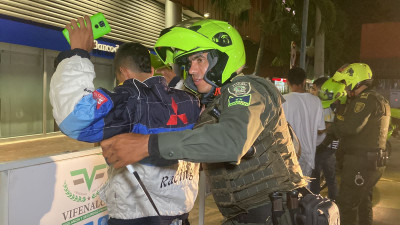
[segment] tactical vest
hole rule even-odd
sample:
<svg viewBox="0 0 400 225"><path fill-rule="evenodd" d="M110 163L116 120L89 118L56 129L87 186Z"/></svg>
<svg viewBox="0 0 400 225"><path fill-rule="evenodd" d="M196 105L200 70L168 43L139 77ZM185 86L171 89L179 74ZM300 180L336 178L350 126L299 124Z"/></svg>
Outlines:
<svg viewBox="0 0 400 225"><path fill-rule="evenodd" d="M305 186L306 182L302 178L302 173L298 163L293 144L291 140L286 120L282 112L279 116L267 123L264 130L259 136L253 146L256 148L256 154L250 158L242 158L240 164L236 165L228 163L212 163L202 164L208 179L214 199L222 215L228 219L242 213L246 213L249 209L258 207L270 201L269 196L273 191L288 191L300 187ZM221 108L220 103L221 96L217 96L212 103L210 103L200 117L199 121L195 128L208 124L218 123L218 119L211 115L214 108Z"/></svg>

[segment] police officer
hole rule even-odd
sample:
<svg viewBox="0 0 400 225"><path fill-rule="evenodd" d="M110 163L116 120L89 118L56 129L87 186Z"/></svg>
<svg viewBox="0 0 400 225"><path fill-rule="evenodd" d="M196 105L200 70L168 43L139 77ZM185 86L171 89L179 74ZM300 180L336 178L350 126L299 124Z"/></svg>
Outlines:
<svg viewBox="0 0 400 225"><path fill-rule="evenodd" d="M340 139L340 154L343 159L342 164L340 191L338 200L341 216L341 223L347 225L357 224L357 220L359 225L368 225L372 224L372 198L373 188L382 175L383 171L385 167L386 153L385 149L390 117L390 107L387 100L381 95L372 89L372 72L367 64L359 63L354 63L340 68L332 77L334 81L343 82L346 86L346 90L348 94L348 102L343 115L337 114L336 119L330 130L334 132Z"/></svg>
<svg viewBox="0 0 400 225"><path fill-rule="evenodd" d="M272 224L273 220L283 225L292 223L285 201L287 192L306 186L296 155L282 107L283 98L272 83L263 78L251 75L244 76L241 71L245 63L245 50L240 34L228 23L221 21L195 18L162 31L154 49L165 63L177 63L184 66L188 76L185 82L188 88L202 94L202 103L206 106L195 129L188 132L184 131L151 135L130 134L117 136L102 142L103 154L114 167L120 167L137 161L147 156L169 159L182 159L198 162L205 162L205 170L210 182L211 190L219 210L226 219L225 224ZM179 122L184 122L184 117L177 108L176 115L172 115ZM272 207L270 196L276 204ZM247 154L251 148L252 154Z"/></svg>

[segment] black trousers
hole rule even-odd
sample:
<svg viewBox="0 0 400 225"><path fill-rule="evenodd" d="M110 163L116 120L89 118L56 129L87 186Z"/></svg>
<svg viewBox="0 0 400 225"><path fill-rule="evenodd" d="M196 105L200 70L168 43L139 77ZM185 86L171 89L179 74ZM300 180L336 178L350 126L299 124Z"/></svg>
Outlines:
<svg viewBox="0 0 400 225"><path fill-rule="evenodd" d="M372 198L373 188L376 184L382 175L385 167L381 167L374 169L371 168L366 157L350 155L345 155L344 157L339 196L338 197L338 205L340 210L341 220L341 224L348 225L372 225L373 218L372 203ZM357 181L359 185L358 186L355 181L358 177Z"/></svg>

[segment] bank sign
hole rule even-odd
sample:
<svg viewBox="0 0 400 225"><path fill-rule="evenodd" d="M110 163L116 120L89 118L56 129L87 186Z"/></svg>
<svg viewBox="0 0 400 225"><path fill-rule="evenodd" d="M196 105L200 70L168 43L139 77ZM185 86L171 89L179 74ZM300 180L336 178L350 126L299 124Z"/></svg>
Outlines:
<svg viewBox="0 0 400 225"><path fill-rule="evenodd" d="M70 46L61 32L62 28L56 28L52 29L47 26L41 26L37 24L33 24L26 22L2 18L0 16L0 27L8 32L0 32L0 42L10 43L15 44L23 45L40 48L61 51L69 50ZM95 41L96 46L91 54L98 57L109 58L113 58L117 49L122 42L101 38Z"/></svg>
<svg viewBox="0 0 400 225"><path fill-rule="evenodd" d="M99 197L99 192L107 180L107 168L102 154L96 154L56 162L43 164L31 167L16 169L10 177L10 185L15 187L10 189L9 225L33 224L48 225L106 225L108 218L106 204Z"/></svg>

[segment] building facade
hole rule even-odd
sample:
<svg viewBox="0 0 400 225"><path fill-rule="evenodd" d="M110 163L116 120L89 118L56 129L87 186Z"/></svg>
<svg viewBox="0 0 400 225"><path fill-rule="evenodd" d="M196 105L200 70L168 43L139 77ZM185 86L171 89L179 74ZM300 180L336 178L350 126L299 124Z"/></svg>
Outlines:
<svg viewBox="0 0 400 225"><path fill-rule="evenodd" d="M112 31L96 41L96 47L92 54L92 58L97 76L94 81L95 87L113 88L115 83L112 59L116 50L120 44L133 41L142 43L151 50L155 43L160 32L165 26L166 15L164 2L152 0L136 0L132 1L124 0L94 0L86 1L70 0L66 1L46 0L15 0L9 1L0 1L0 140L7 138L51 133L57 131L57 127L52 116L52 111L48 95L48 90L50 79L54 71L54 60L58 53L69 48L69 44L63 36L61 31L70 20L85 15L92 15L98 12L102 12L109 23ZM186 19L191 17L185 14L181 18Z"/></svg>

